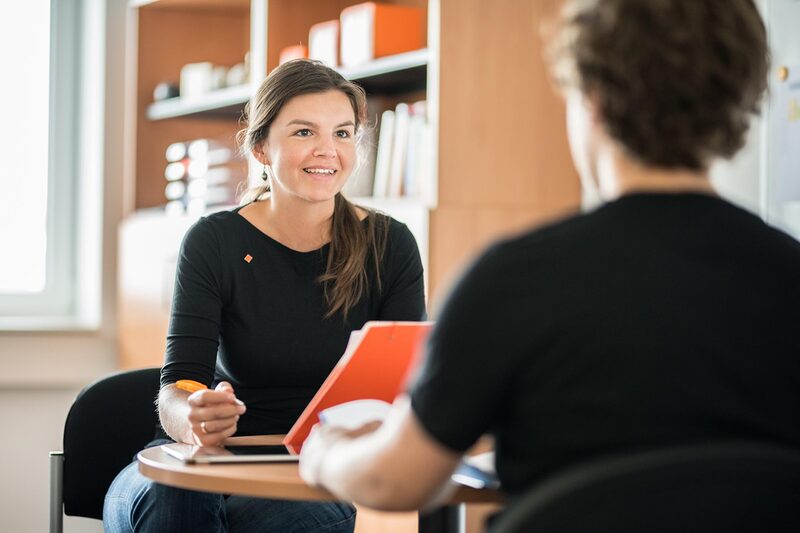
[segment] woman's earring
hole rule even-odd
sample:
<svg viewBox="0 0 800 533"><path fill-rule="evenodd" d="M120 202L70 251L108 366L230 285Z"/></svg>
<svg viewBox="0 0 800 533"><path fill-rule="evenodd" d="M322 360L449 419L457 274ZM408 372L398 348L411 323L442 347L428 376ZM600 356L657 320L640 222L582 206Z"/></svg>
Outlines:
<svg viewBox="0 0 800 533"><path fill-rule="evenodd" d="M270 192L271 190L271 186L269 180L269 176L268 167L269 166L265 165L264 166L261 177L265 184L265 192Z"/></svg>

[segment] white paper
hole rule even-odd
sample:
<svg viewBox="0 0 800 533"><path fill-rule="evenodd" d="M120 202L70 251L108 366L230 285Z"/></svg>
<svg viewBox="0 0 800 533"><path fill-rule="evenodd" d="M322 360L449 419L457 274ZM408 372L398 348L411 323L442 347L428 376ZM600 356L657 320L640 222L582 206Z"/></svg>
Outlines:
<svg viewBox="0 0 800 533"><path fill-rule="evenodd" d="M365 399L363 400L357 400L336 405L319 412L319 419L323 424L339 427L350 430L356 429L370 422L377 421L383 421L386 417L391 409L391 405L385 401L373 399Z"/></svg>

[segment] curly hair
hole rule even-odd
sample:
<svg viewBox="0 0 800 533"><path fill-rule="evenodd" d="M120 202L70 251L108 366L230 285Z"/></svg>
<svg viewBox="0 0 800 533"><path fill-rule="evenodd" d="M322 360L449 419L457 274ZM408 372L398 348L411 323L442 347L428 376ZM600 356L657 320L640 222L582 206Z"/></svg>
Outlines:
<svg viewBox="0 0 800 533"><path fill-rule="evenodd" d="M752 114L756 114L767 85L769 54L766 29L753 0L569 0L562 13L558 30L549 48L553 76L562 87L576 88L594 102L607 132L635 159L648 166L704 170L717 157L730 158L743 146Z"/></svg>

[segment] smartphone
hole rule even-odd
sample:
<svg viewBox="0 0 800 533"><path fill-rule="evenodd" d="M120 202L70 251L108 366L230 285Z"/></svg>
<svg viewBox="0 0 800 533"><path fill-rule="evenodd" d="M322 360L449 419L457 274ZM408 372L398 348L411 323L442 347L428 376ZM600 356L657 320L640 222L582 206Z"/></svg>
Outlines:
<svg viewBox="0 0 800 533"><path fill-rule="evenodd" d="M242 445L219 447L203 447L182 443L172 443L160 446L163 451L187 464L219 464L242 463L276 463L295 462L299 461L299 455L293 454L284 445Z"/></svg>

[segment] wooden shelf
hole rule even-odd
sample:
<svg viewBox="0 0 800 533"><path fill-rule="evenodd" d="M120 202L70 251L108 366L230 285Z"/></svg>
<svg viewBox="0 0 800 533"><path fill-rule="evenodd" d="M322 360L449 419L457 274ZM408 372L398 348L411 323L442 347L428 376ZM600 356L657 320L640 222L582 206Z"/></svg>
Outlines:
<svg viewBox="0 0 800 533"><path fill-rule="evenodd" d="M423 89L426 85L427 75L427 66L429 59L429 53L427 48L377 59L366 64L355 67L340 67L336 69L346 78L357 82L369 93L384 93L393 94Z"/></svg>
<svg viewBox="0 0 800 533"><path fill-rule="evenodd" d="M243 106L249 99L251 95L251 88L248 84L216 90L203 96L189 99L178 97L165 100L151 104L147 110L147 118L151 120L157 120L201 114L206 117L216 115L226 118L235 117L240 114Z"/></svg>
<svg viewBox="0 0 800 533"><path fill-rule="evenodd" d="M342 67L336 69L346 78L357 82L369 93L382 93L395 94L425 88L427 76L428 49L418 50L377 59L361 66L348 68ZM216 90L201 97L189 99L178 97L152 103L147 110L147 119L158 120L195 115L214 116L229 118L237 116L252 94L250 85L243 85Z"/></svg>
<svg viewBox="0 0 800 533"><path fill-rule="evenodd" d="M189 8L196 9L211 8L218 9L222 8L227 9L249 9L250 5L250 0L128 0L128 6L138 8L148 6L158 8Z"/></svg>
<svg viewBox="0 0 800 533"><path fill-rule="evenodd" d="M399 209L406 210L412 210L416 209L428 211L431 207L425 200L419 197L385 197L385 198L369 196L360 196L358 197L347 197L351 202L356 204L361 205L386 212L393 212Z"/></svg>

